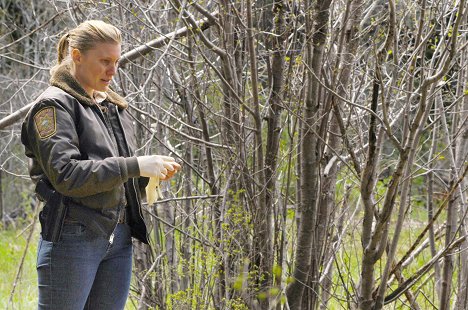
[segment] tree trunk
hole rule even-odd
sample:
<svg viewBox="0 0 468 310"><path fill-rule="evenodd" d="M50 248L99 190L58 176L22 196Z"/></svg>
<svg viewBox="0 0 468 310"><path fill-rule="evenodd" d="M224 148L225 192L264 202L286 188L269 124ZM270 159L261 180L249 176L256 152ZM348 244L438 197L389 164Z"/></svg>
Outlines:
<svg viewBox="0 0 468 310"><path fill-rule="evenodd" d="M0 171L0 227L4 228L3 227L4 221L4 212L3 195L3 183L2 185L3 172L1 168Z"/></svg>
<svg viewBox="0 0 468 310"><path fill-rule="evenodd" d="M340 114L335 112L331 117L329 128L329 138L324 157L324 171L321 201L319 205L323 207L323 211L319 211L318 220L317 238L319 247L323 253L320 262L321 267L328 260L334 256L331 240L332 229L335 216L336 183L339 171L338 167L338 163L335 152L339 152L343 141L338 135L341 129L340 122L337 118L341 118ZM355 56L358 46L359 41L358 37L359 27L359 23L362 13L362 1L358 0L352 0L347 2L347 7L342 20L342 24L346 25L343 29L339 41L339 49L335 68L337 84L337 94L343 98L347 97L348 84L350 80L352 71L355 65ZM322 299L320 305L321 308L326 309L330 295L329 290L332 284L333 268L331 265L326 275L321 277L324 282L320 281L321 293ZM340 101L330 94L331 108L336 112L340 109L343 103L339 104L334 103ZM341 135L345 136L347 131L341 131ZM342 66L341 72L337 69Z"/></svg>
<svg viewBox="0 0 468 310"><path fill-rule="evenodd" d="M427 190L426 200L427 210L427 218L429 224L434 216L434 172L435 164L433 160L431 160L428 166L429 171L426 178ZM437 256L436 243L436 238L433 223L429 228L428 234L429 246L432 257ZM435 122L432 134L432 138L431 147L429 155L429 158L432 159L437 150L438 135L439 129L439 124ZM434 281L436 296L440 297L440 274L441 276L440 265L438 261L434 263Z"/></svg>
<svg viewBox="0 0 468 310"><path fill-rule="evenodd" d="M263 167L265 183L262 184L261 192L266 192L260 197L266 199L262 204L265 209L259 210L260 230L258 236L255 241L259 250L257 253L256 265L259 269L259 275L261 279L261 289L265 291L271 288L272 284L272 274L274 257L273 254L273 241L272 226L277 190L276 191L277 166L280 138L282 129L280 124L282 111L282 96L284 73L284 62L285 50L284 41L285 37L284 30L284 8L285 4L283 0L276 0L273 5L274 33L276 34L271 45L273 54L271 62L272 75L272 82L270 94L267 103L269 106L269 114L267 120L267 141L265 155L265 166ZM269 308L269 298L260 301L260 305L263 310Z"/></svg>
<svg viewBox="0 0 468 310"><path fill-rule="evenodd" d="M300 180L300 223L298 229L298 238L295 256L293 277L294 281L288 287L286 293L290 309L301 309L305 284L311 281L315 283L314 287L308 288L312 294L318 294L317 286L319 277L319 272L316 248L316 243L314 238L316 227L317 206L319 198L318 193L320 185L319 181L320 175L321 150L322 145L315 131L319 131L315 121L322 116L320 106L320 84L316 77L321 77L322 60L328 29L330 0L316 2L313 18L310 8L306 13L306 27L307 33L313 33L312 40L307 40L307 50L306 59L312 70L307 74L305 107L303 113L302 128ZM306 7L309 8L311 3L306 0ZM312 26L315 21L315 28Z"/></svg>
<svg viewBox="0 0 468 310"><path fill-rule="evenodd" d="M452 285L453 269L454 268L453 264L452 251L448 251L443 260L443 265L441 283L441 290L439 310L446 310L450 309L451 289ZM446 231L445 240L445 245L449 246L454 239L456 230L456 213L454 199L455 195L453 195L448 204L447 209ZM453 186L453 182L452 182L450 187L451 189Z"/></svg>
<svg viewBox="0 0 468 310"><path fill-rule="evenodd" d="M468 96L465 95L460 109L456 113L458 115L458 130L461 134L456 140L455 147L456 169L461 172L468 156ZM459 275L459 284L457 298L455 305L456 310L468 309L468 262L464 253L460 253L459 258L459 264L460 268ZM460 234L466 236L468 228L468 221L465 215L468 210L467 200L460 194L460 195L457 201L459 208L458 212L460 220L461 229ZM459 76L458 89L460 93L465 91L464 86L468 81L468 71L466 66ZM468 185L468 182L465 178L458 187L466 189ZM462 56L461 64L468 59L466 52ZM468 241L462 243L461 248L466 248L468 245ZM465 37L465 42L468 41Z"/></svg>

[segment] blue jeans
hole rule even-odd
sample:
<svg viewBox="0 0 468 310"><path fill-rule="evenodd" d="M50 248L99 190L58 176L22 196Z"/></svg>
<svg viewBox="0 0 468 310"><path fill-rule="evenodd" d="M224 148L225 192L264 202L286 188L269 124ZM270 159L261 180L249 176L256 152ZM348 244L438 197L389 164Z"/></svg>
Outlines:
<svg viewBox="0 0 468 310"><path fill-rule="evenodd" d="M124 309L129 290L132 268L132 246L130 228L127 224L118 224L115 230L112 245L108 240L101 237L91 239L87 238L87 231L84 224L65 222L59 242L55 243L45 241L40 238L38 247L37 264L39 295L38 310L76 310L91 309L108 310Z"/></svg>

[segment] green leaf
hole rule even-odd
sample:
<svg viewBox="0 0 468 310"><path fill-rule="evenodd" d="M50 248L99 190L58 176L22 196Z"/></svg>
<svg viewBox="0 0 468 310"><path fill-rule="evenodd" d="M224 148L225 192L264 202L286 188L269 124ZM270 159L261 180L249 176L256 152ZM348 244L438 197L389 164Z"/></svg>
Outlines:
<svg viewBox="0 0 468 310"><path fill-rule="evenodd" d="M280 291L279 288L275 287L271 288L270 288L269 292L270 296L274 296L278 295Z"/></svg>
<svg viewBox="0 0 468 310"><path fill-rule="evenodd" d="M281 266L275 265L273 267L273 273L276 277L280 277L282 273L282 269Z"/></svg>
<svg viewBox="0 0 468 310"><path fill-rule="evenodd" d="M233 283L233 288L238 291L240 291L242 289L243 281L243 277L241 274L236 280L234 284Z"/></svg>

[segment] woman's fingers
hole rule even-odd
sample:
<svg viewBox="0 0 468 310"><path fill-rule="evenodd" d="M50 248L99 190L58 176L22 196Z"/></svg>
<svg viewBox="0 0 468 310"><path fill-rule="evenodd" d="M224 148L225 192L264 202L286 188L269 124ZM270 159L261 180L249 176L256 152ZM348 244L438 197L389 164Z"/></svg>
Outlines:
<svg viewBox="0 0 468 310"><path fill-rule="evenodd" d="M176 170L180 170L181 169L181 165L176 162L175 163L174 161L173 166Z"/></svg>
<svg viewBox="0 0 468 310"><path fill-rule="evenodd" d="M181 165L177 163L173 157L167 156L161 156L163 155L159 156L163 159L165 164L170 164L173 169L179 170L181 169Z"/></svg>
<svg viewBox="0 0 468 310"><path fill-rule="evenodd" d="M163 163L164 169L165 167L168 171L172 171L175 170L175 169L172 164L173 163L165 162Z"/></svg>
<svg viewBox="0 0 468 310"><path fill-rule="evenodd" d="M170 171L179 170L181 169L181 166L176 162L164 162L163 165L166 169Z"/></svg>
<svg viewBox="0 0 468 310"><path fill-rule="evenodd" d="M174 173L181 169L181 167L173 158L169 156L155 155L148 156L141 156L137 157L138 163L140 170L140 175L146 177L159 177L163 179L167 179L166 175L168 174L168 171L173 171ZM171 172L170 177L174 174Z"/></svg>
<svg viewBox="0 0 468 310"><path fill-rule="evenodd" d="M158 156L165 161L170 162L175 162L175 159L173 157L160 155Z"/></svg>
<svg viewBox="0 0 468 310"><path fill-rule="evenodd" d="M165 181L173 177L175 173L176 175L177 171L178 170L173 169L175 170L169 171L171 170L167 171L167 172L164 177L165 178L160 178L161 181Z"/></svg>

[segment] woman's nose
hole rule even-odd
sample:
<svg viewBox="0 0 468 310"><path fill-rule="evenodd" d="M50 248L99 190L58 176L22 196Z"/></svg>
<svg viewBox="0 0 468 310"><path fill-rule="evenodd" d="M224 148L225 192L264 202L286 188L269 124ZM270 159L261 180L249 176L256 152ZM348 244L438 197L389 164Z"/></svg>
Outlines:
<svg viewBox="0 0 468 310"><path fill-rule="evenodd" d="M107 73L108 75L112 75L112 76L116 74L117 69L117 65L116 64L114 65L110 65L108 68Z"/></svg>

